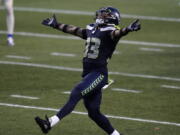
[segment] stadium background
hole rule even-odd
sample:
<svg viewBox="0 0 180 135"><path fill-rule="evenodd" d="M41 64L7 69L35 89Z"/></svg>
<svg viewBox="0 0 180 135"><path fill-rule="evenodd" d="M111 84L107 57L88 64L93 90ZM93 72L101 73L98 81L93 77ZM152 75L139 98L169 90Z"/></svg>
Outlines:
<svg viewBox="0 0 180 135"><path fill-rule="evenodd" d="M140 18L142 26L142 31L132 33L122 39L112 59L109 63L110 77L114 82L109 88L104 91L101 109L103 113L111 116L110 120L115 128L127 135L179 135L180 131L180 47L180 30L180 0L95 0L33 0L15 0L14 2L16 23L15 28L15 41L16 45L13 47L6 46L6 37L5 12L2 8L0 11L0 110L0 135L42 135L33 118L38 115L42 117L46 114L49 116L53 115L58 108L63 106L69 95L63 93L71 90L76 83L81 79L81 58L83 57L84 41L75 38L58 31L42 26L41 21L47 17L51 17L53 13L56 13L58 20L68 24L73 24L84 28L89 23L93 23L93 13L100 7L111 5L119 9L122 15L122 19L120 27L124 27L136 18ZM90 135L94 134L103 135L106 134L100 129L82 112L86 111L81 101L73 113L67 117L48 134L53 135L57 134L70 135ZM12 97L15 95L36 97L40 99L32 99ZM118 89L123 89L125 91L113 91Z"/></svg>

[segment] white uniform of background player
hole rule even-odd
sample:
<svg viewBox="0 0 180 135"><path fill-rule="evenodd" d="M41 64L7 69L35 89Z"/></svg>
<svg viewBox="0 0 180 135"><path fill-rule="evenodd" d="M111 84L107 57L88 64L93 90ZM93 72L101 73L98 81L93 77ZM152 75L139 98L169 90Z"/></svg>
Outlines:
<svg viewBox="0 0 180 135"><path fill-rule="evenodd" d="M0 0L1 3L3 3L6 9L7 13L6 17L7 31L7 42L9 46L13 46L15 45L13 36L14 32L14 26L15 20L14 15L13 4L13 0Z"/></svg>

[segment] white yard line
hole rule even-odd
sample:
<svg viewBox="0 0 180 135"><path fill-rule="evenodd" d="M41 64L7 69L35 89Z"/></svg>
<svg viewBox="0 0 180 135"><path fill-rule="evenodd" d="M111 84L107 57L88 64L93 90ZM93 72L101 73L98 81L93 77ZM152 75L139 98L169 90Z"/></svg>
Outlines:
<svg viewBox="0 0 180 135"><path fill-rule="evenodd" d="M62 70L67 71L82 72L82 69L80 68L65 67L61 66L55 66L44 64L27 63L21 62L4 61L3 61L0 61L0 64L14 65L18 65L32 67L46 68L51 69ZM112 75L118 75L130 77L137 77L141 78L154 79L166 80L173 81L180 81L180 78L169 77L161 76L149 75L139 74L135 74L120 72L111 72L110 70L109 74Z"/></svg>
<svg viewBox="0 0 180 135"><path fill-rule="evenodd" d="M163 121L152 120L139 118L135 118L123 116L122 116L106 115L106 117L114 119L118 119L127 120L140 122L149 123L160 124L165 125L169 125L176 126L180 127L180 123L171 122ZM29 106L16 104L4 103L0 103L0 106L12 107L17 108L32 109L41 110L48 111L52 111L56 112L60 110L59 109L51 108L42 107L34 106ZM83 115L87 115L87 112L84 112L74 111L71 113Z"/></svg>
<svg viewBox="0 0 180 135"><path fill-rule="evenodd" d="M79 15L84 15L93 16L94 14L94 12L82 11L74 10L70 10L56 9L39 8L27 7L14 7L15 12L16 11L31 12L47 13L53 13L64 14ZM4 7L1 7L0 9L4 9Z"/></svg>
<svg viewBox="0 0 180 135"><path fill-rule="evenodd" d="M118 51L114 51L113 54L117 55L122 54L122 53Z"/></svg>
<svg viewBox="0 0 180 135"><path fill-rule="evenodd" d="M74 36L66 36L62 35L48 34L35 33L27 32L16 32L13 34L21 36L35 37L48 38L62 39L75 40L83 40L79 38ZM180 48L180 44L174 44L160 43L152 42L136 41L125 40L121 40L118 42L122 44L135 45L151 46L165 47ZM0 31L0 34L7 34L7 32L5 31Z"/></svg>
<svg viewBox="0 0 180 135"><path fill-rule="evenodd" d="M165 51L163 49L155 48L139 48L139 50L144 51L149 51L156 52L160 52Z"/></svg>
<svg viewBox="0 0 180 135"><path fill-rule="evenodd" d="M161 87L166 88L176 89L180 89L180 87L178 86L166 85L161 85Z"/></svg>
<svg viewBox="0 0 180 135"><path fill-rule="evenodd" d="M76 40L80 40L80 38L73 36L58 35L52 34L46 34L38 33L24 32L16 32L13 34L21 36L34 37L48 38L61 39L65 39ZM7 32L5 31L1 31L0 29L0 34L7 34Z"/></svg>
<svg viewBox="0 0 180 135"><path fill-rule="evenodd" d="M35 100L40 98L38 97L26 96L22 95L18 95L14 94L16 95L12 94L14 95L10 95L11 97L18 98L30 99Z"/></svg>
<svg viewBox="0 0 180 135"><path fill-rule="evenodd" d="M24 7L14 7L15 12L16 11L29 12L33 12L48 13L55 13L66 14L79 15L83 15L94 16L94 12L83 11L73 10L67 10L51 9L40 8ZM176 22L180 22L180 18L175 18L165 17L149 16L136 15L126 14L122 14L120 15L124 18L130 18L137 19L137 18L145 20L163 21ZM4 7L1 7L0 9L4 9Z"/></svg>
<svg viewBox="0 0 180 135"><path fill-rule="evenodd" d="M61 93L65 94L70 94L72 92L68 91L65 91Z"/></svg>
<svg viewBox="0 0 180 135"><path fill-rule="evenodd" d="M5 57L9 58L22 59L26 59L27 60L31 59L31 57L23 56L11 55L5 55Z"/></svg>
<svg viewBox="0 0 180 135"><path fill-rule="evenodd" d="M141 93L143 91L137 90L132 90L120 88L113 88L110 90L121 92L135 93Z"/></svg>
<svg viewBox="0 0 180 135"><path fill-rule="evenodd" d="M124 40L120 40L119 43L122 43L132 45L138 45L149 46L164 47L179 48L180 46L180 44L175 44L161 43L151 42L137 41Z"/></svg>
<svg viewBox="0 0 180 135"><path fill-rule="evenodd" d="M75 57L76 55L77 54L64 53L56 52L52 52L51 55L56 56L60 56L71 57Z"/></svg>
<svg viewBox="0 0 180 135"><path fill-rule="evenodd" d="M122 17L125 18L131 18L138 19L136 18L146 20L162 21L165 21L168 22L166 21L171 22L180 22L180 18L176 18L164 17L150 16L146 16L136 15L125 14L122 14Z"/></svg>
<svg viewBox="0 0 180 135"><path fill-rule="evenodd" d="M163 76L148 75L139 74L135 74L120 72L111 72L110 70L109 74L114 75L118 75L132 77L146 78L153 79L167 80L176 81L180 81L180 78L167 77Z"/></svg>

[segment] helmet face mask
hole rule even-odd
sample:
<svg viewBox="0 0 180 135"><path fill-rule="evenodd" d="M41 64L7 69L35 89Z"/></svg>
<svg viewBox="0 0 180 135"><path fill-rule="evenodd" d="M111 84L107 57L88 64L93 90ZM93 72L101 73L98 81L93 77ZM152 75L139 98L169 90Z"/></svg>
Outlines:
<svg viewBox="0 0 180 135"><path fill-rule="evenodd" d="M105 8L101 8L97 11L96 12L96 17L95 17L97 25L98 24L111 24L118 25L120 22L120 15L119 11L115 8L111 7L103 7Z"/></svg>

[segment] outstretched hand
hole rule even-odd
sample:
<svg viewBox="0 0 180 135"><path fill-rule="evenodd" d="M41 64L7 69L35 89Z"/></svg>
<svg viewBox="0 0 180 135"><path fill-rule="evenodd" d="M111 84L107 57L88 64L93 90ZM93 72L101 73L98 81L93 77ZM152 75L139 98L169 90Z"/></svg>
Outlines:
<svg viewBox="0 0 180 135"><path fill-rule="evenodd" d="M139 21L139 19L136 20L130 24L127 28L129 31L137 31L141 29L141 25Z"/></svg>
<svg viewBox="0 0 180 135"><path fill-rule="evenodd" d="M58 27L58 23L55 15L55 13L52 18L48 18L42 21L42 23L43 25L51 27L56 28Z"/></svg>

